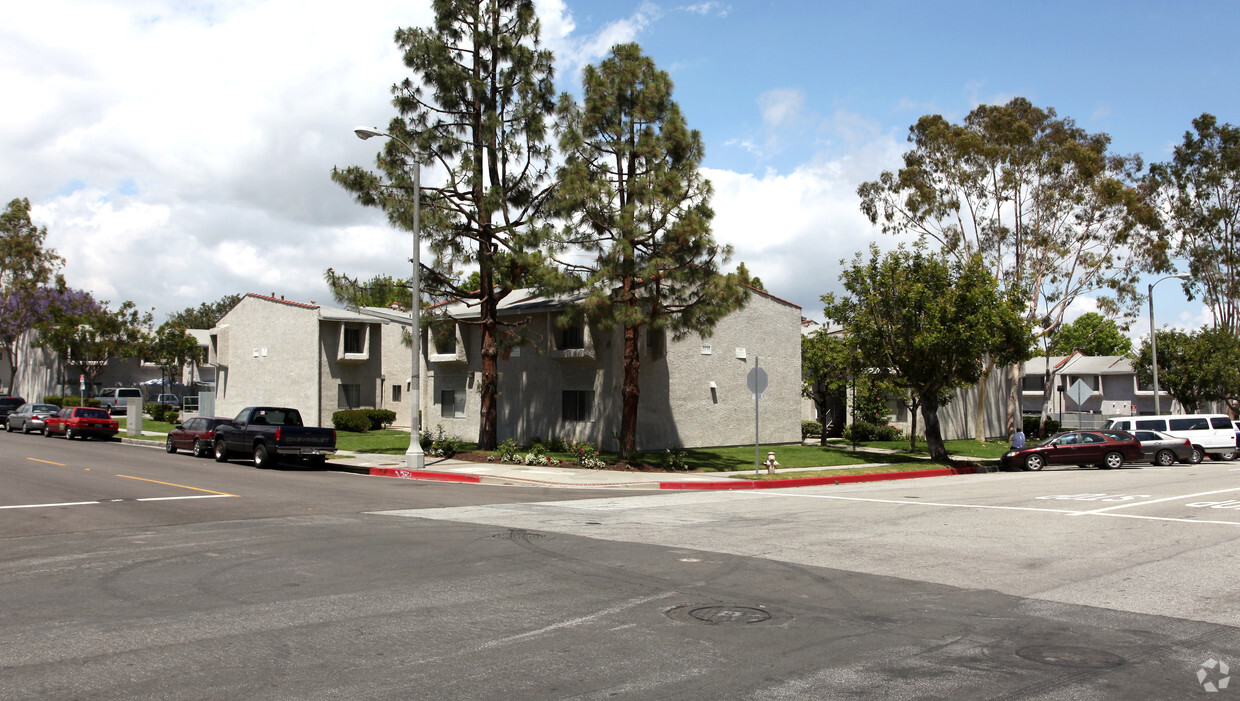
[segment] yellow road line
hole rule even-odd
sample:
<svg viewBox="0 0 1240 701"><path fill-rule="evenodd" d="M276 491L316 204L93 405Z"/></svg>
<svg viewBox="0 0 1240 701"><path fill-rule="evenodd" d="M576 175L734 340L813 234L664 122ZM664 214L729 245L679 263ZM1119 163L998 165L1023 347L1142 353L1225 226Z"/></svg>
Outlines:
<svg viewBox="0 0 1240 701"><path fill-rule="evenodd" d="M26 459L33 461L54 465L61 466L67 466L67 465L60 463L53 462L34 458L28 458Z"/></svg>
<svg viewBox="0 0 1240 701"><path fill-rule="evenodd" d="M116 475L119 477L137 480L150 482L167 486L171 486L225 496L236 497L240 495L238 495L198 488L155 480L124 475Z"/></svg>

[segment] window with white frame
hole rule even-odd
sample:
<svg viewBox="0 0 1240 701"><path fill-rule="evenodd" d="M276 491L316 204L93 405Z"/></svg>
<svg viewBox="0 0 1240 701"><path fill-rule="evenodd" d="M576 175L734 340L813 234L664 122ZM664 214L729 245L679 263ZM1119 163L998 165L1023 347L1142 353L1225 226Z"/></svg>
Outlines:
<svg viewBox="0 0 1240 701"><path fill-rule="evenodd" d="M462 389L445 389L440 391L441 418L464 418L466 411L466 390Z"/></svg>
<svg viewBox="0 0 1240 701"><path fill-rule="evenodd" d="M369 343L370 337L369 326L362 324L341 324L339 340L338 360L354 361L365 360L369 359Z"/></svg>
<svg viewBox="0 0 1240 701"><path fill-rule="evenodd" d="M1022 379L1022 392L1035 392L1042 393L1045 389L1045 375L1040 372L1035 374L1027 374Z"/></svg>

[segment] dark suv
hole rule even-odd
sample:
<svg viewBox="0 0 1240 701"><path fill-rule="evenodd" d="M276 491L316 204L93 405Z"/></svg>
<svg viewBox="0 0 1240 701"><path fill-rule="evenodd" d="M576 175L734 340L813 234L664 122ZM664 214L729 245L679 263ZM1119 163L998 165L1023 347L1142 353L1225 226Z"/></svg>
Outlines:
<svg viewBox="0 0 1240 701"><path fill-rule="evenodd" d="M27 402L19 396L0 396L0 417L6 417L10 412L14 411Z"/></svg>

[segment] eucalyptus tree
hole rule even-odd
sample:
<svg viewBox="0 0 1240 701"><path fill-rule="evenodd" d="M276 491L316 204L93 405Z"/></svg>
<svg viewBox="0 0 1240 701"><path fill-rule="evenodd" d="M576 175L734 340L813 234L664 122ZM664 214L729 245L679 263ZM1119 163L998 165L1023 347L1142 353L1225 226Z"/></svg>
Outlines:
<svg viewBox="0 0 1240 701"><path fill-rule="evenodd" d="M478 309L477 324L481 338L480 425L478 443L483 450L497 446L497 384L500 329L498 305L514 289L537 284L549 264L541 250L550 227L541 223L540 210L551 188L548 131L555 109L552 54L540 46L540 27L532 0L435 0L432 27L398 29L394 38L412 75L391 88L397 115L388 124L389 139L377 159L375 173L356 166L332 171L334 180L353 193L359 203L384 209L392 225L411 231L414 225L414 160L425 163L434 181L422 188L421 229L435 260L422 269L422 282L429 295L466 300ZM457 266L477 267L480 285L470 290L458 283Z"/></svg>
<svg viewBox="0 0 1240 701"><path fill-rule="evenodd" d="M1002 289L1025 297L1021 316L1036 327L1038 336L1053 340L1074 300L1084 295L1096 295L1100 312L1111 317L1136 310L1140 300L1136 279L1148 266L1152 213L1134 184L1143 165L1138 157L1110 154L1107 134L1090 134L1050 108L1040 109L1021 97L1001 106L979 105L958 125L938 115L926 115L910 128L911 150L904 154L904 167L860 186L861 208L868 218L888 233L910 235L932 242L962 261L979 255ZM1009 432L1021 414L1019 390L1021 365L1012 365L1007 419ZM1052 383L1047 382L1041 418L1050 417ZM986 378L996 359L990 359L982 376L981 402ZM979 438L983 411L978 410Z"/></svg>
<svg viewBox="0 0 1240 701"><path fill-rule="evenodd" d="M206 330L215 327L223 316L234 307L243 297L239 294L228 294L213 302L204 302L195 307L187 307L180 311L168 314L167 323L186 329L199 329Z"/></svg>
<svg viewBox="0 0 1240 701"><path fill-rule="evenodd" d="M0 215L0 350L7 356L9 363L8 389L13 392L25 335L48 317L50 303L54 303L65 288L63 278L57 273L64 262L56 251L45 247L47 228L35 225L31 219L29 201L23 198L11 200Z"/></svg>
<svg viewBox="0 0 1240 701"><path fill-rule="evenodd" d="M866 373L902 391L896 396L911 412L910 448L915 440L918 409L924 417L927 449L934 460L947 460L938 414L938 409L949 401L954 390L976 384L982 371L982 359L988 355L1001 363L1019 363L1029 357L1032 338L1029 325L1020 314L1023 299L1001 290L979 254L963 259L903 246L882 256L877 246L871 245L868 261L859 252L850 267L846 267L840 277L847 294L823 296L826 317L843 325Z"/></svg>
<svg viewBox="0 0 1240 701"><path fill-rule="evenodd" d="M580 107L569 97L562 98L560 146L565 155L553 208L565 221L559 251L578 255L564 255L561 277L548 281L552 289L582 291L585 299L568 314L583 316L603 330L622 329L623 345L622 415L619 436L619 456L626 459L635 449L640 388L641 333L709 336L718 320L745 303L748 293L742 273L724 273L720 266L730 258L731 249L716 242L711 233L710 183L699 172L704 151L700 133L690 129L672 96L673 82L635 43L614 46L606 60L583 71L584 99Z"/></svg>
<svg viewBox="0 0 1240 701"><path fill-rule="evenodd" d="M1167 329L1157 330L1157 351L1159 370L1159 389L1165 391L1188 412L1195 412L1206 402L1225 402L1233 413L1240 410L1240 340L1235 333L1218 327L1204 327L1191 332ZM1134 354L1134 364L1140 383L1152 383L1152 351L1147 337Z"/></svg>
<svg viewBox="0 0 1240 701"><path fill-rule="evenodd" d="M1158 250L1164 257L1185 260L1191 276L1183 285L1190 298L1199 297L1212 312L1214 326L1236 333L1240 331L1240 129L1230 124L1219 124L1215 117L1207 113L1193 120L1193 130L1185 133L1183 143L1176 146L1171 161L1151 165L1146 181L1155 204L1164 217L1165 247Z"/></svg>

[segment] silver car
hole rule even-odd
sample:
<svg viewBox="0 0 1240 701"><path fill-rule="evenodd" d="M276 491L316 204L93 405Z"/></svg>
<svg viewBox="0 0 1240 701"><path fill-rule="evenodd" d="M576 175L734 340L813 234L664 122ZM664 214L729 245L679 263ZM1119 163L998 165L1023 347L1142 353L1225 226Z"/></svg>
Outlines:
<svg viewBox="0 0 1240 701"><path fill-rule="evenodd" d="M42 433L44 429L44 420L49 416L56 414L61 408L51 404L36 404L26 403L10 413L5 419L5 429L7 433L16 430L20 430L25 434L32 432Z"/></svg>
<svg viewBox="0 0 1240 701"><path fill-rule="evenodd" d="M1200 461L1200 454L1195 451L1190 440L1186 438L1177 438L1164 433L1150 430L1134 430L1133 434L1140 442L1143 454L1155 465L1169 466L1177 462L1192 464Z"/></svg>

